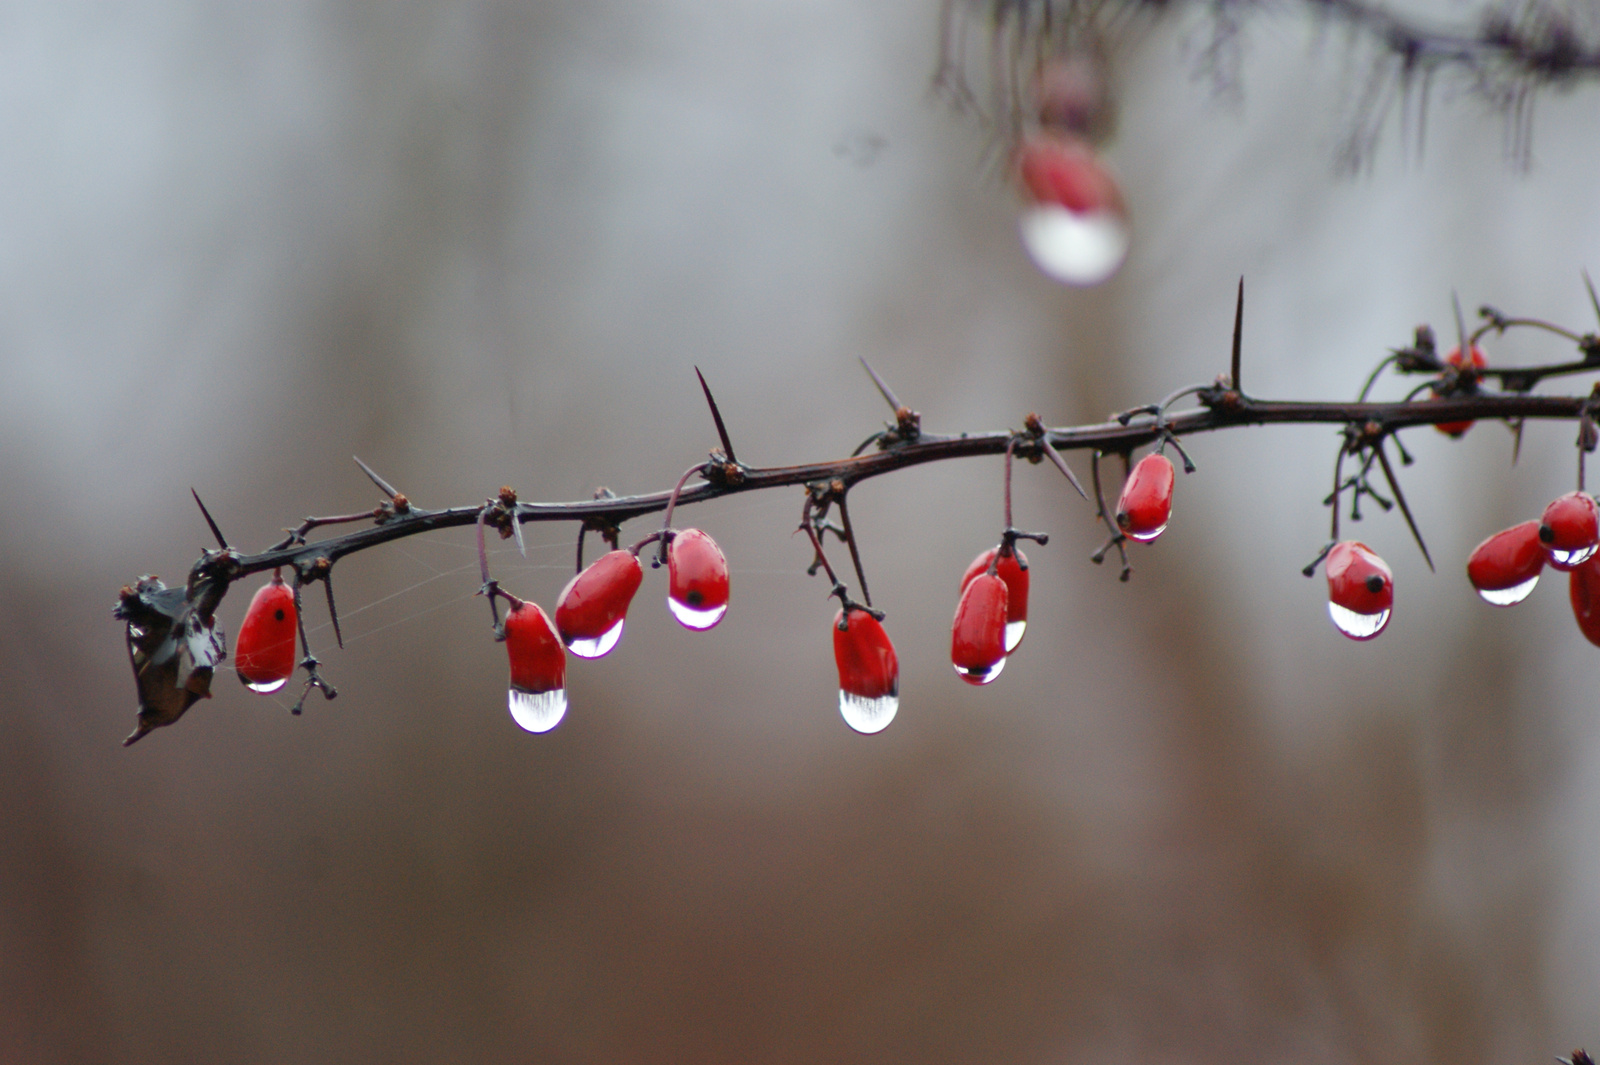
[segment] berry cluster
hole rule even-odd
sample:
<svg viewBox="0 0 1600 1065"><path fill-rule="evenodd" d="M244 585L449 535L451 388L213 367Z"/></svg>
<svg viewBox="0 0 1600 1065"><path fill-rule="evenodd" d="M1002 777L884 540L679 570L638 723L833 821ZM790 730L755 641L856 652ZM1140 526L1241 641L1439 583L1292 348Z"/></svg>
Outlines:
<svg viewBox="0 0 1600 1065"><path fill-rule="evenodd" d="M1517 604L1530 596L1545 566L1568 573L1570 602L1580 631L1591 643L1600 644L1600 503L1582 490L1565 494L1548 504L1540 519L1522 522L1485 539L1470 555L1467 566L1469 580L1485 601L1501 607Z"/></svg>

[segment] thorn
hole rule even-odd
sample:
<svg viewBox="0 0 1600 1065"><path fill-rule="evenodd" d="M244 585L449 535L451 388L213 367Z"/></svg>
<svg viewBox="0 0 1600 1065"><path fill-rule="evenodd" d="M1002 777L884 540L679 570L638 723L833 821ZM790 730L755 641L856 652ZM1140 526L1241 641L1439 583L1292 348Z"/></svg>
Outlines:
<svg viewBox="0 0 1600 1065"><path fill-rule="evenodd" d="M1583 279L1593 308L1595 311L1598 319L1600 319L1600 296L1597 296L1594 285L1586 268L1582 272Z"/></svg>
<svg viewBox="0 0 1600 1065"><path fill-rule="evenodd" d="M515 541L521 556L526 559L526 551L521 522L517 520L515 504L511 508L510 520Z"/></svg>
<svg viewBox="0 0 1600 1065"><path fill-rule="evenodd" d="M191 486L191 492L213 534L217 540L220 547L225 549L229 546L224 536L204 505L194 488ZM136 736L127 741L131 742Z"/></svg>
<svg viewBox="0 0 1600 1065"><path fill-rule="evenodd" d="M1433 561L1399 485L1381 441L1374 448L1397 503L1431 571L1436 572Z"/></svg>
<svg viewBox="0 0 1600 1065"><path fill-rule="evenodd" d="M889 387L878 374L863 357L857 357L888 404L897 413L901 409L901 405L897 398Z"/></svg>
<svg viewBox="0 0 1600 1065"><path fill-rule="evenodd" d="M1521 442L1522 444L1524 419L1519 418L1510 426L1514 435L1514 443L1512 464L1514 468L1519 461Z"/></svg>
<svg viewBox="0 0 1600 1065"><path fill-rule="evenodd" d="M1242 321L1244 289L1244 279L1242 274L1239 281L1234 329L1232 341L1231 364L1231 382L1233 390L1242 393L1241 378Z"/></svg>
<svg viewBox="0 0 1600 1065"><path fill-rule="evenodd" d="M1458 351L1462 360L1462 366L1471 366L1471 361L1467 341L1463 315L1457 293L1452 289L1452 299L1456 324L1458 332Z"/></svg>
<svg viewBox="0 0 1600 1065"><path fill-rule="evenodd" d="M733 464L737 463L729 435L717 405L701 372L695 366L695 371L711 411L727 462Z"/></svg>
<svg viewBox="0 0 1600 1065"><path fill-rule="evenodd" d="M323 579L330 616L332 626L334 630L338 647L343 650L342 634L331 584L331 570Z"/></svg>
<svg viewBox="0 0 1600 1065"><path fill-rule="evenodd" d="M1061 455L1046 441L1041 441L1041 447L1045 455L1067 478L1073 487L1084 500L1089 500L1085 490Z"/></svg>
<svg viewBox="0 0 1600 1065"><path fill-rule="evenodd" d="M392 499L400 494L396 489L382 478L370 467L357 456L352 455L352 458L369 478Z"/></svg>

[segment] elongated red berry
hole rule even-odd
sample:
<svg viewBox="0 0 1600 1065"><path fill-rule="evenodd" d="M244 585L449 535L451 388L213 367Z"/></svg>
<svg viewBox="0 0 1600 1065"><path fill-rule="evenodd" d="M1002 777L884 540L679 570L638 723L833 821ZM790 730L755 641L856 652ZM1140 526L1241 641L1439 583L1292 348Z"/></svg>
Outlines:
<svg viewBox="0 0 1600 1065"><path fill-rule="evenodd" d="M236 667L239 678L248 688L260 693L271 693L283 687L295 669L297 615L293 590L275 574L272 580L255 592L240 628L235 650Z"/></svg>
<svg viewBox="0 0 1600 1065"><path fill-rule="evenodd" d="M1600 541L1600 510L1594 498L1580 490L1559 497L1547 506L1540 520L1539 537L1549 555L1550 565L1559 570L1570 570L1593 556Z"/></svg>
<svg viewBox="0 0 1600 1065"><path fill-rule="evenodd" d="M1170 521L1175 475L1173 464L1161 453L1150 453L1134 466L1124 484L1117 506L1115 518L1119 529L1129 538L1143 542L1153 541L1166 529Z"/></svg>
<svg viewBox="0 0 1600 1065"><path fill-rule="evenodd" d="M1329 587L1329 611L1336 628L1354 640L1372 639L1382 631L1391 616L1393 600L1393 580L1391 572L1384 561L1365 545L1355 541L1343 541L1333 547L1326 558L1326 571Z"/></svg>
<svg viewBox="0 0 1600 1065"><path fill-rule="evenodd" d="M547 615L536 603L520 602L510 608L505 616L502 627L510 664L509 708L512 716L518 725L529 732L542 733L554 728L562 719L568 707L565 686L565 651Z"/></svg>
<svg viewBox="0 0 1600 1065"><path fill-rule="evenodd" d="M725 557L711 537L699 529L687 529L675 534L668 551L669 579L668 606L679 622L690 629L703 630L713 628L726 613L729 597L729 572Z"/></svg>
<svg viewBox="0 0 1600 1065"><path fill-rule="evenodd" d="M1021 219L1022 242L1040 270L1057 281L1075 285L1095 285L1115 274L1124 259L1130 242L1127 214L1118 185L1091 145L1080 137L1065 135L1035 135L1024 138L1017 152L1018 178L1030 202Z"/></svg>
<svg viewBox="0 0 1600 1065"><path fill-rule="evenodd" d="M978 575L967 585L961 596L952 625L952 664L963 680L976 685L988 684L998 677L1006 661L1005 640L1008 594L1005 583L1000 577L985 572Z"/></svg>
<svg viewBox="0 0 1600 1065"><path fill-rule="evenodd" d="M628 550L612 550L572 578L561 593L557 603L554 620L562 640L573 654L590 659L603 656L614 648L622 635L626 612L642 580L643 572L638 558Z"/></svg>
<svg viewBox="0 0 1600 1065"><path fill-rule="evenodd" d="M1029 589L1029 570L1026 558L1020 550L1014 547L1010 555L1000 555L998 546L980 554L969 567L963 577L961 586L963 591L979 574L987 571L999 554L996 573L1006 585L1008 594L1007 621L1005 635L1005 651L1009 656L1020 643L1026 630Z"/></svg>
<svg viewBox="0 0 1600 1065"><path fill-rule="evenodd" d="M1468 579L1484 600L1496 606L1508 606L1520 602L1530 594L1537 583L1548 556L1539 536L1540 522L1535 519L1519 524L1487 538L1472 552L1467 564Z"/></svg>
<svg viewBox="0 0 1600 1065"><path fill-rule="evenodd" d="M1600 557L1593 557L1569 570L1569 593L1574 615L1580 630L1590 642L1600 646Z"/></svg>
<svg viewBox="0 0 1600 1065"><path fill-rule="evenodd" d="M881 731L891 723L898 710L898 661L893 646L879 621L864 610L852 608L847 615L841 608L833 622L833 641L840 686L840 712L847 724L858 732L868 735Z"/></svg>
<svg viewBox="0 0 1600 1065"><path fill-rule="evenodd" d="M1459 438L1472 427L1474 421L1469 419L1455 422L1437 423L1434 427L1439 431L1453 437ZM1486 360L1481 349L1474 344L1471 349L1471 357L1472 371L1480 370L1486 366ZM1458 345L1446 356L1446 361L1450 366L1461 368L1464 364L1461 349ZM1472 376L1476 379L1475 372Z"/></svg>

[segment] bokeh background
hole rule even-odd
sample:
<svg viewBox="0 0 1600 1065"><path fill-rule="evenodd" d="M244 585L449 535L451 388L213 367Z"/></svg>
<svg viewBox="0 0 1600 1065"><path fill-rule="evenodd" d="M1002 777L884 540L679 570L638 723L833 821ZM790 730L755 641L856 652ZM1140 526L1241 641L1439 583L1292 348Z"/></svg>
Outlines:
<svg viewBox="0 0 1600 1065"><path fill-rule="evenodd" d="M373 506L357 453L423 506L467 505L508 484L541 501L661 489L716 442L690 367L706 372L745 462L774 465L843 455L888 415L855 360L866 355L935 432L1091 421L1225 370L1235 281L1247 276L1244 385L1262 397L1343 398L1420 321L1451 335L1450 296L1593 329L1578 270L1600 268L1595 90L1541 96L1530 168L1507 164L1502 120L1459 85L1436 90L1424 146L1389 126L1360 174L1335 172L1367 70L1337 32L1320 36L1291 10L1246 22L1231 85L1204 76L1208 23L1184 10L1137 33L1116 55L1122 132L1110 151L1136 221L1132 256L1113 283L1080 292L1051 285L1024 260L990 132L930 94L939 20L936 2L497 2L0 4L0 805L0 1060L22 1062L1238 1062L1539 1062L1600 1037L1600 760L1595 651L1574 629L1559 578L1514 611L1483 607L1461 574L1470 547L1569 488L1571 426L1530 426L1516 468L1505 428L1481 424L1459 443L1419 430L1405 484L1440 568L1430 575L1396 514L1370 513L1357 532L1393 564L1400 596L1391 629L1366 646L1339 637L1301 567L1323 542L1335 434L1327 428L1255 428L1195 439L1170 532L1136 551L1131 585L1086 560L1101 537L1091 513L1047 466L1018 470L1017 523L1052 535L1036 550L1029 637L993 688L959 684L945 659L959 575L1001 528L999 459L940 464L862 485L851 497L870 579L902 659L902 711L882 736L857 737L838 719L823 581L806 577L798 490L732 498L689 511L732 559L734 605L719 629L697 636L670 622L650 573L615 654L571 666L569 718L550 736L523 735L504 713L505 662L479 599L470 532L416 538L341 563L342 653L312 598L313 635L340 696L297 717L219 675L215 698L125 751L136 704L113 599L142 572L178 582L209 537L187 494L195 486L234 542L256 550L300 518ZM495 571L514 592L550 604L570 573L571 531L531 525L528 560L498 547ZM1558 350L1522 337L1489 344L1491 359L1551 359ZM221 611L232 632L249 597L241 587Z"/></svg>

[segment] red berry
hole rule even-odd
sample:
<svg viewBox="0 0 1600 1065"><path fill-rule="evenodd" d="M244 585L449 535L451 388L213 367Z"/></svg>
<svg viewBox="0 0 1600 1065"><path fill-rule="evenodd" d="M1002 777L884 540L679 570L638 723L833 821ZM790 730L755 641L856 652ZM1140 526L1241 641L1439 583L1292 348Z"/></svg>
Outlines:
<svg viewBox="0 0 1600 1065"><path fill-rule="evenodd" d="M1017 157L1018 177L1032 204L1022 218L1021 232L1025 246L1041 270L1057 280L1076 285L1095 285L1117 272L1128 250L1129 234L1126 211L1116 182L1089 144L1078 137L1035 135L1022 140Z"/></svg>
<svg viewBox="0 0 1600 1065"><path fill-rule="evenodd" d="M1029 570L1026 558L1020 550L1013 547L1012 554L1000 556L995 572L1006 585L1008 596L1007 622L1005 636L1005 650L1008 655L1020 644L1026 628L1029 590ZM1001 549L997 547L980 554L969 567L963 577L961 587L963 591L978 575L987 571Z"/></svg>
<svg viewBox="0 0 1600 1065"><path fill-rule="evenodd" d="M729 597L729 573L725 557L712 538L699 529L687 529L675 534L668 551L669 579L669 608L680 623L691 629L703 630L713 628L725 615Z"/></svg>
<svg viewBox="0 0 1600 1065"><path fill-rule="evenodd" d="M960 599L952 625L952 663L962 679L977 685L986 684L997 678L1006 660L1005 633L1008 604L1008 594L1004 581L997 576L981 573L968 583Z"/></svg>
<svg viewBox="0 0 1600 1065"><path fill-rule="evenodd" d="M893 720L898 708L898 661L893 646L879 621L864 610L852 609L847 616L842 608L833 621L833 640L840 687L840 711L847 724L858 732L869 734L881 731Z"/></svg>
<svg viewBox="0 0 1600 1065"><path fill-rule="evenodd" d="M1495 606L1507 606L1520 602L1532 592L1548 557L1539 537L1540 521L1529 520L1487 538L1472 553L1466 565L1469 579L1482 598Z"/></svg>
<svg viewBox="0 0 1600 1065"><path fill-rule="evenodd" d="M1024 139L1018 150L1018 173L1023 186L1031 199L1041 204L1057 205L1075 213L1106 211L1123 214L1124 207L1120 191L1114 179L1087 142L1077 137L1036 135Z"/></svg>
<svg viewBox="0 0 1600 1065"><path fill-rule="evenodd" d="M1571 568L1569 580L1569 592L1574 615L1580 630L1591 643L1600 645L1600 557L1592 557L1587 561Z"/></svg>
<svg viewBox="0 0 1600 1065"><path fill-rule="evenodd" d="M536 603L520 602L509 609L503 622L503 631L510 662L509 708L516 723L527 731L538 733L547 732L560 722L567 708L565 685L565 651L547 615Z"/></svg>
<svg viewBox="0 0 1600 1065"><path fill-rule="evenodd" d="M1381 632L1390 618L1393 600L1393 581L1391 572L1381 558L1360 542L1344 541L1335 545L1326 558L1326 573L1329 585L1329 612L1335 624L1345 635L1357 640L1371 639Z"/></svg>
<svg viewBox="0 0 1600 1065"><path fill-rule="evenodd" d="M621 636L627 609L642 580L642 567L637 557L628 550L612 550L571 579L561 593L556 607L554 620L561 638L572 653L585 658L598 658L612 650Z"/></svg>
<svg viewBox="0 0 1600 1065"><path fill-rule="evenodd" d="M1583 491L1576 491L1562 496L1550 503L1542 515L1538 535L1548 554L1552 566L1560 570L1569 570L1586 561L1593 555L1600 540L1600 509L1593 498Z"/></svg>
<svg viewBox="0 0 1600 1065"><path fill-rule="evenodd" d="M275 574L273 580L255 592L240 628L235 651L237 674L246 686L259 693L270 693L282 688L295 669L297 615L293 590Z"/></svg>
<svg viewBox="0 0 1600 1065"><path fill-rule="evenodd" d="M1442 433L1459 438L1474 425L1473 419L1454 422L1438 423L1434 427ZM1473 371L1486 367L1486 360L1481 349L1474 345L1471 349L1471 361ZM1459 368L1464 365L1460 347L1456 346L1446 357L1446 362L1451 366ZM1478 375L1472 374L1475 380Z"/></svg>
<svg viewBox="0 0 1600 1065"><path fill-rule="evenodd" d="M1160 453L1150 453L1136 464L1124 484L1118 503L1115 517L1118 526L1129 538L1143 542L1153 541L1165 530L1170 520L1175 473L1172 463Z"/></svg>

